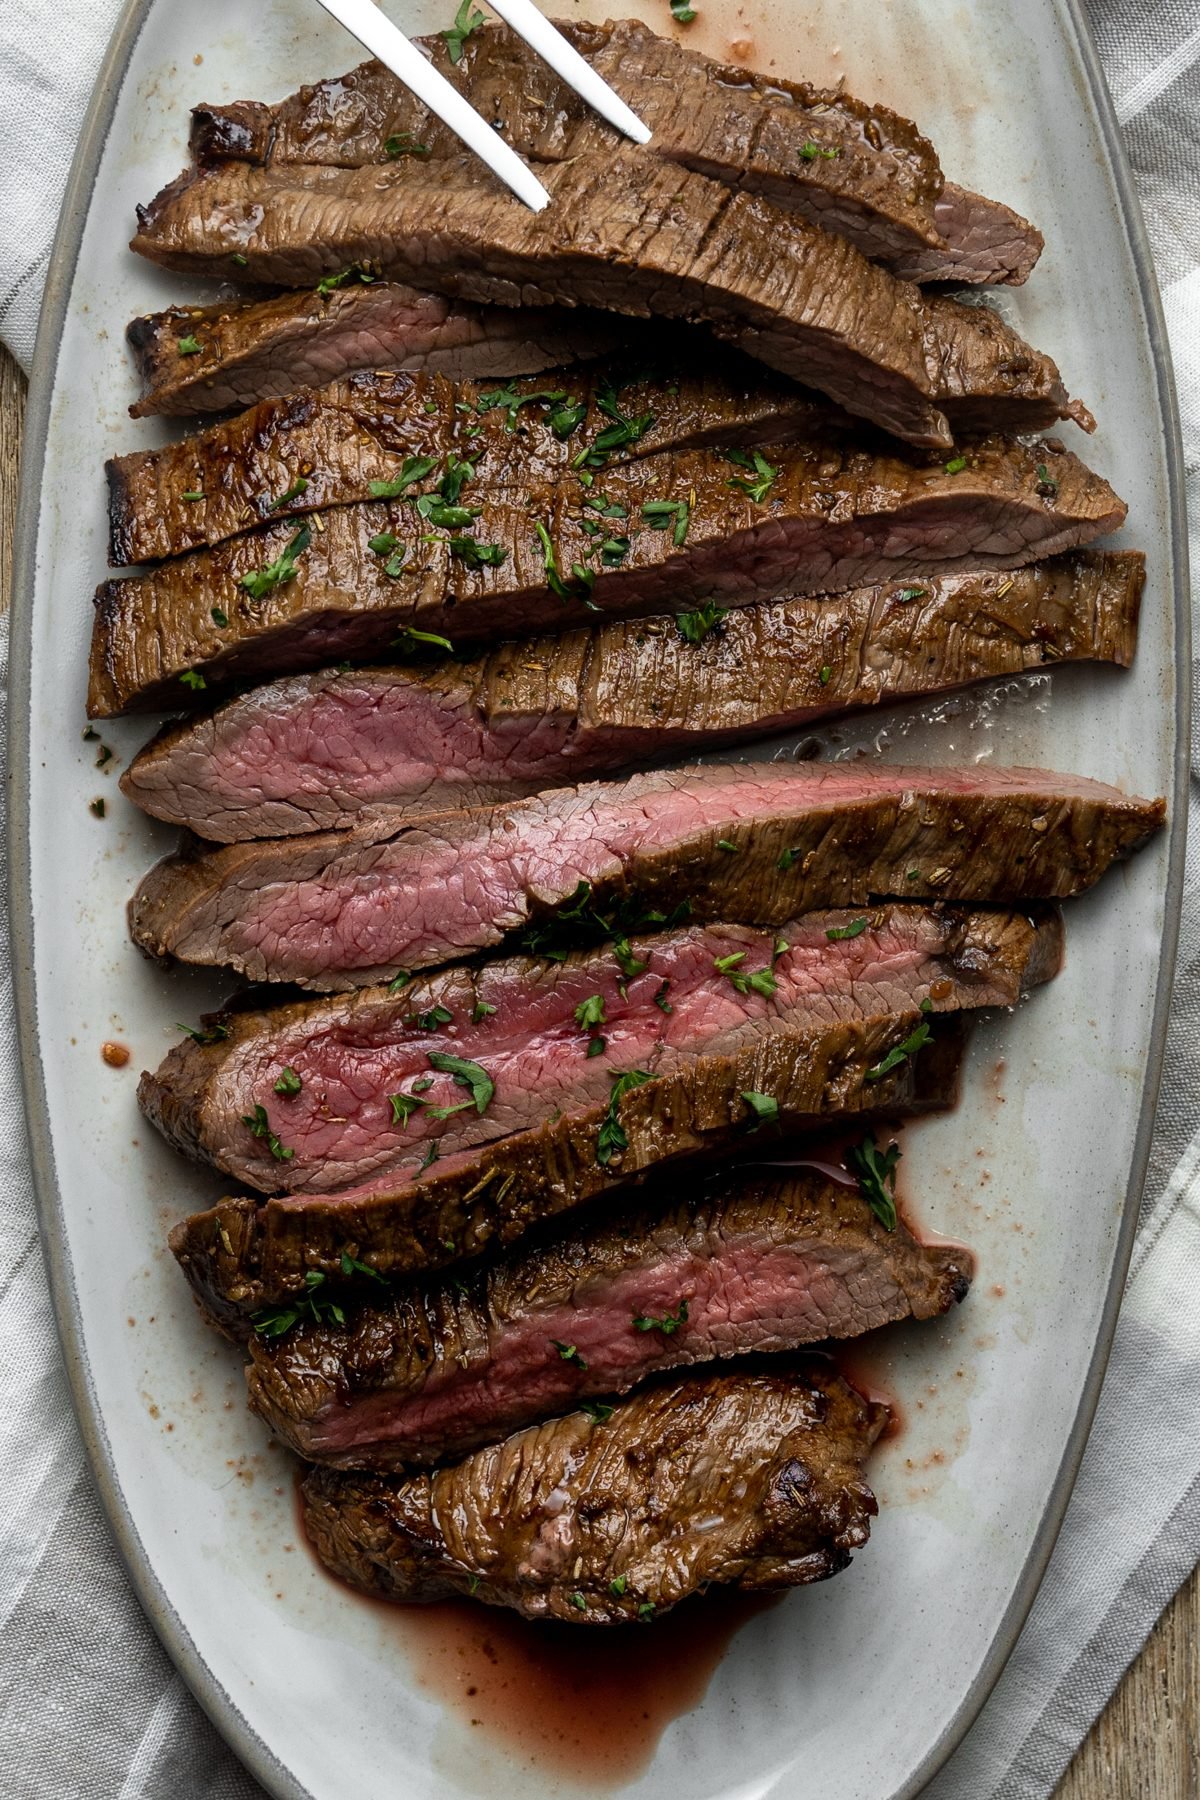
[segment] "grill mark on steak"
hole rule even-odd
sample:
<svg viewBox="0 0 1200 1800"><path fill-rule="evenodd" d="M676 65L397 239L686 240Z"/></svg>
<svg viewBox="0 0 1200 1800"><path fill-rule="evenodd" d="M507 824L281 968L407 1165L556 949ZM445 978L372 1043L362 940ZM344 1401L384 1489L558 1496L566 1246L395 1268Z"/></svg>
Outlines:
<svg viewBox="0 0 1200 1800"><path fill-rule="evenodd" d="M444 1278L354 1311L347 1325L301 1324L277 1342L250 1335L247 1377L251 1404L275 1434L305 1458L344 1468L398 1468L450 1460L591 1396L624 1394L653 1372L856 1336L899 1319L937 1317L967 1295L973 1259L957 1247L920 1245L902 1225L885 1232L859 1193L814 1171L779 1175L753 1170L712 1180L699 1200L680 1201L678 1181L609 1218L518 1252L464 1281ZM637 1319L678 1318L683 1300L688 1314L672 1332L638 1328Z"/></svg>
<svg viewBox="0 0 1200 1800"><path fill-rule="evenodd" d="M553 204L539 214L520 208L494 179L481 180L477 163L448 157L414 169L228 165L177 180L144 211L132 248L154 261L185 273L227 276L233 254L245 259L242 277L255 283L307 287L356 263L387 277L468 301L507 305L582 305L636 317L676 318L710 325L719 336L909 442L947 450L954 427L971 430L984 412L990 425L1032 430L1067 416L1090 428L1090 414L1068 398L1056 368L986 308L967 306L898 281L847 244L755 194L731 191L706 178L625 149L546 167L544 179Z"/></svg>
<svg viewBox="0 0 1200 1800"><path fill-rule="evenodd" d="M578 1411L474 1453L455 1467L406 1477L312 1469L301 1486L305 1530L328 1570L363 1591L396 1602L421 1602L469 1592L486 1604L511 1606L527 1616L601 1627L661 1613L691 1594L721 1583L754 1590L794 1586L833 1576L865 1541L877 1505L862 1475L866 1455L886 1422L887 1408L862 1400L827 1363L790 1361L763 1373L727 1373L662 1380L620 1404L602 1425Z"/></svg>
<svg viewBox="0 0 1200 1800"><path fill-rule="evenodd" d="M480 641L593 624L596 612L629 617L671 612L705 600L732 607L787 594L832 592L874 581L1022 564L1069 549L1120 527L1126 508L1106 483L1060 447L985 437L964 450L966 467L953 474L916 452L897 455L852 445L831 430L817 439L771 451L777 474L763 505L730 488L730 465L709 450L653 456L603 472L593 490L626 510L617 520L631 545L620 567L604 567L575 481L533 488L532 499L483 488L475 540L506 547L504 563L473 570L401 500L333 508L322 516L290 579L254 600L240 582L278 559L297 536L294 524L282 521L142 574L105 582L97 592L91 655L89 716L106 718L132 709L175 708L197 697L181 677L201 674L208 687L379 654L407 627L448 637L458 649ZM547 525L560 572L577 562L597 573L589 595L566 599L549 585L537 522ZM641 507L662 500L690 505L685 542L645 524ZM369 541L391 532L408 552L395 579Z"/></svg>
<svg viewBox="0 0 1200 1800"><path fill-rule="evenodd" d="M1092 885L1115 860L1135 852L1163 822L1164 806L1079 777L985 765L964 769L914 769L884 764L778 764L691 767L554 790L503 806L457 811L409 825L401 813L385 814L345 831L184 852L162 860L142 881L130 905L130 934L147 954L235 970L255 981L286 981L320 991L349 988L492 950L530 925L550 919L582 893L600 916L624 904L670 912L686 899L692 919L779 924L815 907L863 904L879 896L985 902L1067 897Z"/></svg>
<svg viewBox="0 0 1200 1800"><path fill-rule="evenodd" d="M734 610L697 645L682 646L674 621L612 622L581 632L506 645L471 661L449 661L433 669L386 667L294 677L254 689L208 715L168 727L134 758L121 777L121 788L143 811L222 843L349 827L375 809L402 805L407 816L517 799L544 786L806 726L847 711L945 692L965 684L1071 661L1132 662L1145 566L1141 554L1080 552L1011 572L981 571L926 579L916 587L890 582L824 599L795 599Z"/></svg>
<svg viewBox="0 0 1200 1800"><path fill-rule="evenodd" d="M435 456L440 466L412 488L434 491L446 457L454 455L477 470L461 496L470 504L485 485L489 494L534 490L571 478L572 464L614 420L601 409L618 395L624 416L652 421L633 444L613 453L616 465L664 452L809 438L831 431L844 455L853 453L843 424L788 384L764 378L760 366L741 359L702 375L669 369L651 375L594 367L552 382L518 381L510 390L529 402L515 411L493 403L496 383L453 382L439 375L370 373L266 403L177 443L113 458L106 465L110 494L110 561L115 567L156 560L221 542L270 521L299 475L308 485L286 505L290 517L370 498L372 483L396 481L410 458ZM549 394L588 410L574 431L564 438L551 427L555 406L536 397ZM206 495L202 503L181 498L199 490ZM723 461L719 471L727 482L734 470Z"/></svg>
<svg viewBox="0 0 1200 1800"><path fill-rule="evenodd" d="M654 133L648 152L732 186L754 191L845 238L901 275L924 280L1023 282L1042 250L1041 234L1007 207L945 185L934 149L908 119L843 94L719 64L628 19L600 26L562 20L559 28L638 112ZM240 160L356 166L387 161L388 140L412 141L436 157L461 153L458 140L379 63L369 61L344 76L308 87L276 106L249 103L199 108L193 114L192 148L201 164ZM620 139L506 27L492 25L467 40L461 62L453 64L440 34L420 40L434 63L484 116L501 121L505 138L521 154L539 163L619 147Z"/></svg>
<svg viewBox="0 0 1200 1800"><path fill-rule="evenodd" d="M612 351L635 335L637 328L606 315L562 309L471 307L395 282L348 285L327 295L289 292L266 299L231 301L205 307L176 307L135 318L126 331L143 385L143 396L130 409L131 416L183 416L243 407L364 371L398 370L442 374L453 379L510 377L543 371ZM178 344L187 336L201 343L201 351L181 356Z"/></svg>
<svg viewBox="0 0 1200 1800"><path fill-rule="evenodd" d="M631 963L604 947L548 961L519 957L415 980L398 993L379 987L336 998L226 1015L217 1044L183 1040L138 1087L141 1109L178 1148L263 1193L319 1194L418 1173L433 1144L444 1157L535 1128L556 1111L601 1121L617 1074L634 1068L653 1078L689 1075L709 1061L727 1072L740 1054L815 1025L915 1014L926 1000L932 1013L1015 1003L1023 991L1054 976L1062 953L1059 917L900 904L865 913L823 912L787 920L776 934L720 923L634 939ZM480 1108L437 1060L446 1055L482 1066L495 1090ZM599 997L605 1018L595 1031L579 1023L580 1008ZM276 1086L287 1070L302 1085L281 1098ZM274 1138L247 1126L262 1106ZM748 986L746 978L771 971L770 993ZM393 1095L410 1096L399 1115Z"/></svg>
<svg viewBox="0 0 1200 1800"><path fill-rule="evenodd" d="M247 1312L304 1296L314 1271L341 1282L344 1253L367 1261L385 1278L438 1269L513 1243L535 1226L588 1202L604 1203L642 1185L651 1174L768 1139L746 1137L756 1127L742 1096L747 1091L770 1095L779 1104L779 1130L789 1138L852 1119L863 1123L948 1109L956 1103L963 1042L962 1015L942 1016L932 1042L876 1080L866 1076L912 1033L924 1015L908 1011L870 1019L803 1027L760 1039L732 1056L713 1056L627 1093L619 1112L629 1145L606 1164L597 1160L601 1109L563 1114L479 1150L454 1153L414 1176L386 1177L332 1197L305 1195L265 1200L236 1196L180 1221L169 1236L172 1248L208 1318L235 1338L245 1338Z"/></svg>

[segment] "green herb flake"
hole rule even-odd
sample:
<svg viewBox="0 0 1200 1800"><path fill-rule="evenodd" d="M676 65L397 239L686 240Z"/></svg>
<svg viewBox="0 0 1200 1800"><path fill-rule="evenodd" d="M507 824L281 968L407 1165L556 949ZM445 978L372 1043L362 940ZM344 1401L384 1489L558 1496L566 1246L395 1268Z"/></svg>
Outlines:
<svg viewBox="0 0 1200 1800"><path fill-rule="evenodd" d="M233 253L231 259L236 266L243 267L248 266L248 258L242 253Z"/></svg>
<svg viewBox="0 0 1200 1800"><path fill-rule="evenodd" d="M677 614L674 621L682 641L697 646L726 616L727 610L709 602L699 609Z"/></svg>
<svg viewBox="0 0 1200 1800"><path fill-rule="evenodd" d="M194 691L201 691L207 688L206 678L196 670L186 670L180 674L179 679L182 685Z"/></svg>
<svg viewBox="0 0 1200 1800"><path fill-rule="evenodd" d="M220 628L226 628L229 623L228 617L224 610L218 607L213 607L210 611L210 615L214 623Z"/></svg>
<svg viewBox="0 0 1200 1800"><path fill-rule="evenodd" d="M277 559L265 568L245 574L239 578L238 585L244 588L255 601L260 601L292 580L296 576L298 560L310 547L312 540L311 528L304 524L298 530Z"/></svg>
<svg viewBox="0 0 1200 1800"><path fill-rule="evenodd" d="M405 458L398 475L388 481L374 481L369 484L369 494L376 499L390 499L402 497L411 486L427 477L437 467L437 458L430 456Z"/></svg>
<svg viewBox="0 0 1200 1800"><path fill-rule="evenodd" d="M408 131L389 136L385 141L384 148L385 156L392 161L405 156L427 157L431 154L430 147L416 141Z"/></svg>
<svg viewBox="0 0 1200 1800"><path fill-rule="evenodd" d="M424 1172L440 1157L440 1148L436 1139L431 1139L423 1159L419 1166L419 1172Z"/></svg>
<svg viewBox="0 0 1200 1800"><path fill-rule="evenodd" d="M416 1023L420 1029L428 1031L435 1031L442 1026L453 1022L453 1014L451 1010L439 1004L432 1008L416 1015Z"/></svg>
<svg viewBox="0 0 1200 1800"><path fill-rule="evenodd" d="M179 356L191 356L202 352L203 347L196 335L188 335L179 339L177 347Z"/></svg>
<svg viewBox="0 0 1200 1800"><path fill-rule="evenodd" d="M405 987L410 984L413 978L413 972L406 969L400 969L388 985L388 994L397 994Z"/></svg>
<svg viewBox="0 0 1200 1800"><path fill-rule="evenodd" d="M1059 491L1059 482L1051 476L1046 463L1039 463L1036 468L1037 480L1036 492L1040 497L1049 499L1057 496Z"/></svg>
<svg viewBox="0 0 1200 1800"><path fill-rule="evenodd" d="M956 475L964 471L968 465L966 457L960 455L944 463L944 472L948 475Z"/></svg>
<svg viewBox="0 0 1200 1800"><path fill-rule="evenodd" d="M682 547L686 540L691 514L691 506L687 500L673 501L648 501L642 505L641 511L644 522L652 529L663 530L671 529L674 547Z"/></svg>
<svg viewBox="0 0 1200 1800"><path fill-rule="evenodd" d="M294 1097L302 1091L302 1081L295 1069L286 1065L274 1084L274 1091L282 1096Z"/></svg>
<svg viewBox="0 0 1200 1800"><path fill-rule="evenodd" d="M597 1162L603 1167L608 1167L614 1156L628 1148L628 1139L619 1117L620 1104L627 1093L654 1079L647 1071L631 1070L612 1077L613 1083L608 1109L600 1128L597 1143Z"/></svg>
<svg viewBox="0 0 1200 1800"><path fill-rule="evenodd" d="M466 41L472 34L486 23L485 15L472 7L472 0L461 0L455 15L453 26L440 33L446 41L451 62L456 65L461 61Z"/></svg>
<svg viewBox="0 0 1200 1800"><path fill-rule="evenodd" d="M377 1269L355 1258L348 1251L343 1250L340 1255L340 1266L343 1276L350 1277L356 1274L365 1276L383 1286L387 1285L386 1279Z"/></svg>
<svg viewBox="0 0 1200 1800"><path fill-rule="evenodd" d="M201 490L185 490L181 496L184 501L191 502L196 502L203 501L206 497L205 493Z"/></svg>
<svg viewBox="0 0 1200 1800"><path fill-rule="evenodd" d="M423 1103L418 1097L408 1093L398 1092L386 1096L391 1112L391 1123L407 1130L408 1123L413 1114L419 1111Z"/></svg>
<svg viewBox="0 0 1200 1800"><path fill-rule="evenodd" d="M627 1578L623 1575L612 1580L609 1585L609 1590L612 1595L619 1598L625 1595L627 1588Z"/></svg>
<svg viewBox="0 0 1200 1800"><path fill-rule="evenodd" d="M608 1041L604 1036L596 1034L589 1039L586 1055L589 1060L607 1053Z"/></svg>
<svg viewBox="0 0 1200 1800"><path fill-rule="evenodd" d="M375 554L381 556L388 556L400 546L401 540L393 533L388 532L374 535L368 541L368 548Z"/></svg>
<svg viewBox="0 0 1200 1800"><path fill-rule="evenodd" d="M656 1604L653 1602L644 1602L638 1605L637 1613L638 1619L648 1622L651 1620L656 1610Z"/></svg>
<svg viewBox="0 0 1200 1800"><path fill-rule="evenodd" d="M589 996L575 1007L574 1016L578 1024L586 1030L606 1024L605 1002L602 994L596 993Z"/></svg>
<svg viewBox="0 0 1200 1800"><path fill-rule="evenodd" d="M857 1175L860 1190L869 1207L886 1231L894 1231L897 1224L895 1197L896 1166L902 1155L898 1145L894 1140L886 1151L880 1152L873 1134L868 1134L860 1143L850 1148L849 1159Z"/></svg>
<svg viewBox="0 0 1200 1800"><path fill-rule="evenodd" d="M323 277L316 286L316 293L322 298L327 298L335 291L348 284L356 281L366 285L372 284L378 277L363 264L354 264L339 273Z"/></svg>
<svg viewBox="0 0 1200 1800"><path fill-rule="evenodd" d="M593 1401L582 1401L579 1408L594 1424L604 1424L610 1420L615 1408L610 1404Z"/></svg>
<svg viewBox="0 0 1200 1800"><path fill-rule="evenodd" d="M268 512L274 512L281 509L292 501L304 495L309 487L309 480L303 476L298 476L283 493L269 503Z"/></svg>
<svg viewBox="0 0 1200 1800"><path fill-rule="evenodd" d="M428 1064L438 1072L450 1074L457 1083L469 1090L477 1112L483 1115L494 1096L495 1086L487 1072L476 1062L463 1059L441 1052L430 1052L427 1056Z"/></svg>
<svg viewBox="0 0 1200 1800"><path fill-rule="evenodd" d="M670 8L673 18L681 24L689 24L695 20L699 13L690 4L690 0L670 0Z"/></svg>
<svg viewBox="0 0 1200 1800"><path fill-rule="evenodd" d="M199 1046L207 1047L229 1039L231 1026L220 1020L214 1020L212 1024L194 1028L177 1022L177 1029L181 1030Z"/></svg>
<svg viewBox="0 0 1200 1800"><path fill-rule="evenodd" d="M284 1146L279 1138L271 1129L265 1106L257 1104L252 1115L241 1115L241 1122L248 1127L255 1138L266 1140L270 1153L275 1160L282 1162L291 1160L295 1154L294 1149Z"/></svg>
<svg viewBox="0 0 1200 1800"><path fill-rule="evenodd" d="M680 1302L676 1313L666 1313L661 1317L655 1317L633 1314L633 1323L635 1330L642 1332L657 1331L666 1336L673 1336L688 1321L688 1301L685 1299Z"/></svg>
<svg viewBox="0 0 1200 1800"><path fill-rule="evenodd" d="M535 390L522 394L511 386L479 394L475 404L476 411L480 414L502 408L506 415L506 426L509 431L515 430L518 412L526 405L537 404L556 409L570 398L564 390ZM586 414L586 407L578 408L580 417ZM572 402L572 411L577 410Z"/></svg>
<svg viewBox="0 0 1200 1800"><path fill-rule="evenodd" d="M900 603L908 603L928 596L929 590L924 587L914 586L901 589L896 597Z"/></svg>
<svg viewBox="0 0 1200 1800"><path fill-rule="evenodd" d="M586 1361L580 1354L576 1345L552 1339L551 1343L553 1348L557 1351L561 1360L572 1363L582 1371L586 1371L588 1365Z"/></svg>
<svg viewBox="0 0 1200 1800"><path fill-rule="evenodd" d="M823 145L813 140L807 140L798 153L800 160L811 163L819 159L834 159L840 155L840 147Z"/></svg>
<svg viewBox="0 0 1200 1800"><path fill-rule="evenodd" d="M477 570L484 566L500 566L507 558L508 550L497 543L480 544L472 537L455 536L446 540L451 555L462 561L469 570Z"/></svg>
<svg viewBox="0 0 1200 1800"><path fill-rule="evenodd" d="M724 853L739 854L739 846L725 838L717 839L716 848Z"/></svg>
<svg viewBox="0 0 1200 1800"><path fill-rule="evenodd" d="M850 921L847 925L827 928L825 935L828 941L838 941L856 938L866 930L869 922L865 916Z"/></svg>
<svg viewBox="0 0 1200 1800"><path fill-rule="evenodd" d="M612 952L626 980L632 979L641 974L649 966L648 959L639 959L633 953L627 937L619 936L612 943Z"/></svg>
<svg viewBox="0 0 1200 1800"><path fill-rule="evenodd" d="M829 665L823 665L819 672L819 682L822 687L829 685L832 675L832 667Z"/></svg>
<svg viewBox="0 0 1200 1800"><path fill-rule="evenodd" d="M305 1294L288 1305L265 1308L251 1315L252 1324L259 1335L272 1339L282 1337L301 1321L317 1325L332 1323L344 1328L345 1313L337 1301L322 1296L327 1277L322 1271L310 1270L304 1276Z"/></svg>
<svg viewBox="0 0 1200 1800"><path fill-rule="evenodd" d="M779 1103L775 1097L757 1091L743 1091L739 1097L749 1106L756 1122L750 1129L754 1132L764 1125L779 1123Z"/></svg>
<svg viewBox="0 0 1200 1800"><path fill-rule="evenodd" d="M928 1024L923 1020L903 1042L892 1047L880 1062L867 1071L865 1079L869 1082L876 1082L901 1065L932 1040L932 1034Z"/></svg>
<svg viewBox="0 0 1200 1800"><path fill-rule="evenodd" d="M478 1024L497 1011L496 1007L482 1001L477 1001L474 1005L470 1016L472 1023Z"/></svg>
<svg viewBox="0 0 1200 1800"><path fill-rule="evenodd" d="M570 1597L570 1602L573 1607L582 1612L587 1611L587 1603L583 1593L577 1590Z"/></svg>
<svg viewBox="0 0 1200 1800"><path fill-rule="evenodd" d="M671 984L669 979L664 979L654 997L654 1003L658 1009L667 1015L671 1015L674 1009L666 998Z"/></svg>
<svg viewBox="0 0 1200 1800"><path fill-rule="evenodd" d="M728 460L751 471L752 478L734 477L726 484L731 488L744 494L756 503L763 504L778 474L778 469L772 466L758 449L749 454L738 450L726 452Z"/></svg>

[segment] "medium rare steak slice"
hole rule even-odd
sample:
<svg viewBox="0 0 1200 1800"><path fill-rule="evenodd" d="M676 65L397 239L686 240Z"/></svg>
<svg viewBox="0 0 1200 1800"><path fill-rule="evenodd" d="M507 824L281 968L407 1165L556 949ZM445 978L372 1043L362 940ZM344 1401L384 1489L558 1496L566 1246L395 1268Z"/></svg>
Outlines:
<svg viewBox="0 0 1200 1800"><path fill-rule="evenodd" d="M863 904L878 896L997 902L1066 897L1092 886L1114 860L1135 852L1162 823L1164 803L1133 798L1084 778L989 765L921 770L880 763L710 765L555 790L504 805L436 815L409 826L400 812L342 831L181 853L163 860L143 879L130 905L131 935L148 953L325 991L392 979L401 971L458 961L562 915L592 923L619 918L621 907L671 909L686 901L692 919L779 924L815 907Z"/></svg>
<svg viewBox="0 0 1200 1800"><path fill-rule="evenodd" d="M955 1104L963 1039L962 1015L943 1016L920 1054L894 1057L926 1020L919 1011L811 1025L749 1041L733 1055L710 1055L624 1092L616 1108L621 1140L601 1131L612 1122L611 1106L560 1112L538 1126L478 1149L436 1159L415 1175L386 1176L334 1196L294 1195L275 1199L231 1198L179 1222L169 1241L209 1319L242 1340L249 1315L268 1305L319 1299L323 1283L344 1284L347 1258L362 1260L385 1278L438 1269L513 1243L538 1224L590 1201L603 1205L665 1170L717 1153L775 1145L778 1131L793 1137L826 1127L943 1110Z"/></svg>
<svg viewBox="0 0 1200 1800"><path fill-rule="evenodd" d="M459 526L433 529L419 511L455 488L460 470L437 471L393 500L336 508L308 522L289 519L142 574L109 581L97 591L89 695L91 717L194 702L206 688L414 647L413 630L450 641L457 647L594 623L596 613L626 617L671 613L699 604L738 606L787 594L834 592L869 582L1023 564L1083 544L1120 526L1126 509L1107 483L1062 449L995 438L978 440L947 468L917 453L900 456L849 444L834 434L771 452L767 476L744 472L713 450L659 455L606 470L587 491L568 480L512 495L459 486L456 500L482 507L470 534Z"/></svg>
<svg viewBox="0 0 1200 1800"><path fill-rule="evenodd" d="M470 1593L486 1604L511 1606L529 1617L596 1626L656 1618L689 1595L721 1583L759 1591L799 1585L835 1575L866 1540L876 1503L863 1477L864 1460L887 1419L886 1407L864 1401L826 1362L786 1363L767 1372L706 1374L667 1379L618 1404L603 1423L582 1410L517 1434L446 1469L403 1477L314 1469L300 1487L305 1529L323 1564L342 1579L376 1597L410 1604Z"/></svg>
<svg viewBox="0 0 1200 1800"><path fill-rule="evenodd" d="M718 1176L698 1200L679 1201L680 1182L597 1223L522 1250L463 1281L447 1277L374 1301L351 1315L348 1324L303 1323L274 1338L289 1316L286 1309L261 1318L247 1373L251 1404L276 1434L305 1458L346 1468L393 1468L447 1461L591 1396L623 1394L653 1372L755 1353L787 1351L828 1338L851 1338L898 1319L937 1317L966 1296L974 1264L968 1254L952 1246L923 1247L900 1224L887 1231L855 1188L816 1171L750 1171Z"/></svg>
<svg viewBox="0 0 1200 1800"><path fill-rule="evenodd" d="M944 184L934 148L908 119L845 94L714 62L630 19L599 25L560 20L559 27L654 131L649 152L733 186L758 192L833 232L907 278L965 282L1024 281L1041 252L1042 236L1006 207ZM361 165L416 155L459 155L459 141L379 63L369 61L342 77L309 86L274 107L251 102L197 109L193 115L192 147L201 163L240 160ZM617 147L622 141L506 27L493 25L468 37L455 64L440 33L421 41L433 61L522 155L541 163Z"/></svg>
<svg viewBox="0 0 1200 1800"><path fill-rule="evenodd" d="M251 405L366 370L434 371L455 379L512 376L539 372L613 350L634 331L611 316L558 309L471 307L399 283L355 281L326 294L288 292L268 299L232 301L203 307L177 307L135 318L126 331L145 388L141 399L129 409L133 417L206 413ZM181 342L201 345L181 353Z"/></svg>
<svg viewBox="0 0 1200 1800"><path fill-rule="evenodd" d="M543 176L553 203L539 214L523 208L472 160L449 158L419 165L358 168L231 164L178 179L142 211L133 249L183 274L227 276L235 254L245 281L308 287L353 265L466 301L507 305L582 305L636 317L704 322L729 342L910 443L948 450L955 432L986 424L1013 430L1036 429L1068 416L1090 427L1090 414L1068 396L1056 369L989 310L922 293L861 256L852 246L754 194L738 192L628 149L547 166Z"/></svg>
<svg viewBox="0 0 1200 1800"><path fill-rule="evenodd" d="M908 584L889 582L823 599L795 599L731 611L697 643L684 644L675 621L610 622L588 630L505 645L473 661L450 660L433 669L383 667L292 677L239 695L211 714L167 728L133 760L120 780L123 793L147 812L222 843L340 828L359 822L373 809L403 806L406 817L516 798L571 779L803 727L837 714L1069 661L1132 662L1145 561L1138 553L1079 552L1012 572L978 571Z"/></svg>
<svg viewBox="0 0 1200 1800"><path fill-rule="evenodd" d="M551 1114L617 1117L627 1087L715 1062L727 1067L743 1051L819 1024L917 1013L1014 1004L1023 990L1054 976L1062 949L1058 917L900 904L861 913L823 911L789 921L775 934L727 924L684 928L543 961L521 957L415 980L396 992L386 988L222 1017L216 1043L184 1039L138 1087L141 1109L180 1148L263 1193L330 1193L388 1176L418 1174L428 1156L476 1148L539 1126Z"/></svg>
<svg viewBox="0 0 1200 1800"><path fill-rule="evenodd" d="M515 489L520 495L572 477L572 469L588 454L607 464L678 450L832 437L848 447L845 421L830 422L830 411L745 359L731 359L727 367L696 375L668 368L652 376L592 368L551 381L453 382L440 375L373 372L262 404L176 444L114 458L107 465L110 494L110 561L118 566L158 559L222 541L270 520L283 509L295 516L374 496L379 486L402 482L415 508L421 488L440 501L436 476L469 465L455 497L468 508L486 486L489 496ZM444 522L445 501L428 520L409 509L408 519L419 531ZM630 444L596 452L594 446L629 432ZM414 459L426 459L424 473L407 484ZM725 459L718 466L725 484L738 473ZM457 530L473 525L468 515L451 521Z"/></svg>

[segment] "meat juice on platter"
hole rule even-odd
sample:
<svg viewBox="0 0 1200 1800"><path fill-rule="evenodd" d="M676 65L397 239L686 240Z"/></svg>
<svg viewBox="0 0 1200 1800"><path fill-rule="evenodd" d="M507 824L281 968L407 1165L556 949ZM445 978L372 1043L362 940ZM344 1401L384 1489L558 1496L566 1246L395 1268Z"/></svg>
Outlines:
<svg viewBox="0 0 1200 1800"><path fill-rule="evenodd" d="M1165 806L1070 773L976 764L930 770L874 762L662 764L1063 662L1132 663L1145 568L1137 549L1094 546L1125 523L1126 503L1048 429L1096 423L1051 361L986 306L964 305L938 286L1024 282L1043 242L1028 220L949 181L917 125L878 105L716 64L632 21L563 28L655 127L649 149L621 144L504 26L477 24L469 8L426 51L538 169L556 204L526 216L377 63L287 98L198 107L189 169L140 211L133 249L166 269L238 283L236 300L146 315L128 332L145 387L134 416L248 410L108 463L112 566L96 597L88 714L179 711L125 771L125 797L190 835L143 880L130 906L130 935L152 957L222 969L275 988L203 1019L139 1087L141 1108L174 1146L223 1172L232 1191L170 1234L203 1313L245 1352L251 1406L308 1465L299 1490L306 1539L344 1591L387 1605L415 1681L524 1760L585 1788L635 1777L670 1719L699 1702L731 1636L785 1588L835 1576L865 1544L876 1504L863 1472L909 1403L886 1346L969 1303L971 1249L910 1232L897 1208L898 1122L955 1104L967 1019L1056 978L1072 902L1161 828Z"/></svg>

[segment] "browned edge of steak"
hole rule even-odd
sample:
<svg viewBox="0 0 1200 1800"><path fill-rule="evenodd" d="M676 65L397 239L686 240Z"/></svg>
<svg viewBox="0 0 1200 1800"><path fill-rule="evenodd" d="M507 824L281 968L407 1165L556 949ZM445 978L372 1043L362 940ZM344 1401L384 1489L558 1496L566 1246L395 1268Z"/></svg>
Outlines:
<svg viewBox="0 0 1200 1800"><path fill-rule="evenodd" d="M554 1119L488 1146L432 1165L416 1179L330 1198L231 1199L179 1221L169 1242L208 1317L235 1336L244 1335L246 1314L305 1295L307 1275L316 1271L335 1283L343 1277L342 1255L362 1260L386 1278L442 1268L513 1243L537 1223L590 1201L606 1199L642 1183L649 1171L748 1144L768 1142L743 1092L762 1094L777 1100L780 1132L790 1138L845 1119L861 1121L948 1109L956 1102L965 1028L960 1016L944 1017L927 1047L872 1082L865 1078L925 1017L916 1010L775 1037L730 1058L703 1083L683 1069L628 1092L620 1106L627 1147L605 1165L596 1156L606 1108Z"/></svg>
<svg viewBox="0 0 1200 1800"><path fill-rule="evenodd" d="M603 1423L579 1412L514 1435L450 1468L406 1477L312 1470L301 1486L305 1529L322 1563L352 1585L383 1599L415 1603L468 1592L487 1604L511 1606L528 1616L598 1626L659 1617L688 1595L722 1583L767 1590L813 1582L837 1573L865 1541L877 1505L863 1478L864 1460L887 1419L887 1407L863 1400L828 1363L785 1359L766 1369L664 1378L617 1405Z"/></svg>

